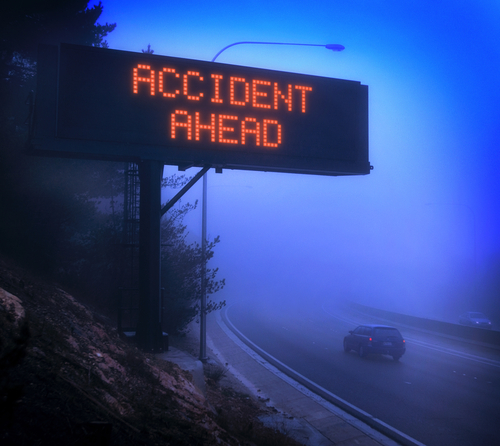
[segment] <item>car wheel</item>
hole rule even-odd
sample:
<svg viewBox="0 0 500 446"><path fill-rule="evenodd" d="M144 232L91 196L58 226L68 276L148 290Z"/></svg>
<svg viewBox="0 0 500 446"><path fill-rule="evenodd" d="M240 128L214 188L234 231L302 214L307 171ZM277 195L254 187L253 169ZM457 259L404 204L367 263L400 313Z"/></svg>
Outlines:
<svg viewBox="0 0 500 446"><path fill-rule="evenodd" d="M367 354L363 346L361 345L360 344L358 351L359 356L363 358L367 356Z"/></svg>
<svg viewBox="0 0 500 446"><path fill-rule="evenodd" d="M351 349L348 346L348 345L344 339L343 344L343 348L345 353L350 352Z"/></svg>
<svg viewBox="0 0 500 446"><path fill-rule="evenodd" d="M398 360L402 357L400 356L397 355L393 356L393 358L394 361L400 361Z"/></svg>

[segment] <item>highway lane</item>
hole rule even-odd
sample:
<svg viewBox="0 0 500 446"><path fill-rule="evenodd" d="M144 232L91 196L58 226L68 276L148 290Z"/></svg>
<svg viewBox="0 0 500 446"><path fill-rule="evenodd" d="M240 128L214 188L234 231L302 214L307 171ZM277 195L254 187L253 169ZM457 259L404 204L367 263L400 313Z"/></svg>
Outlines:
<svg viewBox="0 0 500 446"><path fill-rule="evenodd" d="M388 356L372 355L367 358L359 358L355 352L343 353L342 340L346 333L360 323L380 322L334 302L307 301L300 305L273 299L266 302L245 302L230 307L227 312L228 319L250 340L277 359L317 384L350 403L427 445L479 445L496 444L500 434L500 352L405 328L399 327L407 341L407 352L398 363Z"/></svg>

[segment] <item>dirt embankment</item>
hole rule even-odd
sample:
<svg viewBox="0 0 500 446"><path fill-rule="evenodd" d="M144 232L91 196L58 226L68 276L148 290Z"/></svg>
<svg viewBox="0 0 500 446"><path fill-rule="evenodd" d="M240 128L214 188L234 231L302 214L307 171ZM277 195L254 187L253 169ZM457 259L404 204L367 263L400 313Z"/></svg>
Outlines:
<svg viewBox="0 0 500 446"><path fill-rule="evenodd" d="M206 395L201 394L193 384L191 375L174 364L144 353L122 340L111 322L92 311L58 286L36 277L6 259L0 258L0 444L5 445L184 445L294 445L299 444L273 429L264 427L257 417L268 409L241 391L221 384L220 377L225 374L212 365L206 372Z"/></svg>

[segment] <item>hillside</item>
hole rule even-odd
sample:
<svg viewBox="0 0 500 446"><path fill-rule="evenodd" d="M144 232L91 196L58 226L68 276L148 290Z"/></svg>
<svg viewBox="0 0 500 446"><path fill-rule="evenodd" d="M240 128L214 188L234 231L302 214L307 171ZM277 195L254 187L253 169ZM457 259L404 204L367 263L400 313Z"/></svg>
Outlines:
<svg viewBox="0 0 500 446"><path fill-rule="evenodd" d="M32 274L4 258L0 258L0 445L216 445L296 445L295 441L272 429L264 427L257 417L270 410L251 397L221 383L219 379L224 370L206 372L206 395L202 394L193 384L191 375L174 364L144 353L122 340L111 322L93 311L56 285Z"/></svg>

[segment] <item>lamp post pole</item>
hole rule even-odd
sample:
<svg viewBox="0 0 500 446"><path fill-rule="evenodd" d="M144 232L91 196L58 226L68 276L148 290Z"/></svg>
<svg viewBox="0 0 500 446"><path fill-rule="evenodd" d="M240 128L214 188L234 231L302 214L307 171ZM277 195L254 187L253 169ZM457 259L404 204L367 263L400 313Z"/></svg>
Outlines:
<svg viewBox="0 0 500 446"><path fill-rule="evenodd" d="M200 319L200 354L199 358L203 363L208 359L206 355L206 251L206 238L207 216L207 172L203 176L203 191L202 214L202 265L201 288ZM212 60L213 63L220 54L229 48L238 45L246 44L255 45L278 45L299 46L322 47L329 50L339 52L345 49L344 45L336 44L319 44L297 43L271 42L247 41L243 41L230 44L223 48L216 54Z"/></svg>
<svg viewBox="0 0 500 446"><path fill-rule="evenodd" d="M207 172L203 176L203 185L202 208L202 241L201 245L202 253L202 264L201 287L200 319L200 354L199 359L203 362L207 362L206 347L206 256L206 242L207 234L206 236L207 220Z"/></svg>

